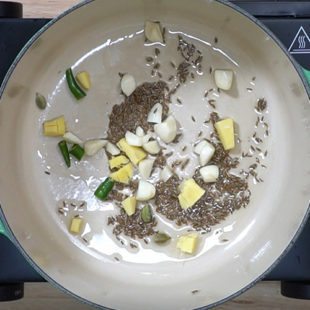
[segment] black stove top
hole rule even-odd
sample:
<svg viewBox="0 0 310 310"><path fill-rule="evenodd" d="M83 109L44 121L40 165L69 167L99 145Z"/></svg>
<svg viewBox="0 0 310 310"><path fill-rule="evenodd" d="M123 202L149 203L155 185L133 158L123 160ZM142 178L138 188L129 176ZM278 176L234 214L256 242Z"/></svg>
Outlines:
<svg viewBox="0 0 310 310"><path fill-rule="evenodd" d="M310 70L310 2L237 2L234 3L243 8L256 17L275 33L300 65L309 70ZM283 258L276 268L269 273L264 280L280 280L282 284L282 294L293 297L302 298L310 298L310 220L309 220L302 233L287 255ZM19 298L22 297L23 288L22 283L27 282L34 282L45 281L30 266L23 257L7 238L0 234L0 300ZM50 20L42 19L1 18L1 9L0 12L0 84L10 65L19 51L31 36Z"/></svg>

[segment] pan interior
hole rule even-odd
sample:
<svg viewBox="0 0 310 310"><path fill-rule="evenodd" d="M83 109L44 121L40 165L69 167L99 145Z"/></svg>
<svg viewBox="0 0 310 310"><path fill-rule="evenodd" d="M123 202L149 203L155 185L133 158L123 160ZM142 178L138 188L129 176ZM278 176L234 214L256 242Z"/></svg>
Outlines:
<svg viewBox="0 0 310 310"><path fill-rule="evenodd" d="M68 14L47 29L28 49L15 68L4 90L0 106L0 136L4 150L0 164L1 178L0 194L2 207L9 224L17 239L34 262L50 277L73 293L94 303L117 309L185 309L202 307L223 299L240 290L258 277L279 257L295 234L307 211L309 197L310 111L307 93L293 65L273 39L248 18L221 3L201 1L172 0L163 2L118 0L114 1L94 1ZM217 102L216 109L222 118L232 117L237 125L240 142L231 155L239 156L253 145L253 135L256 131L264 140L256 156L266 167L259 165L257 172L264 182L258 183L250 177L251 201L247 208L236 211L201 239L196 256L181 255L175 248L176 236L186 232L189 227L179 227L159 216L159 227L168 230L173 237L169 247L139 243L137 249L119 245L106 218L116 212L112 203L100 203L93 195L94 189L109 174L106 155L102 152L67 169L62 163L57 147L58 138L43 137L42 124L45 120L64 115L69 129L84 140L106 136L109 114L113 106L122 102L118 72L127 72L134 75L138 84L159 79L158 75L151 77L151 66L144 60L149 56L154 56L154 47L160 48L160 71L165 81L174 71L169 62L180 63L181 57L177 50L178 35L197 46L203 54L202 72L195 72L195 77L180 88L173 98L170 108L183 129L183 143L173 147L174 154L171 161L180 156L183 145L189 145L188 156L197 161L196 156L190 154L200 129L207 138L211 127L203 123L213 110L204 96L206 91L215 87L210 68L229 68L235 72L235 82L232 91L213 94ZM73 207L66 218L58 214L57 209L64 199L72 203L86 201L88 206L81 212L87 224L84 231L89 245L68 233L69 218L78 213ZM68 90L64 70L71 66L75 72L86 70L91 73L92 87L83 100L77 102ZM145 44L143 30L145 20L159 20L166 29L166 45ZM36 91L48 96L48 108L43 111L38 110L34 102ZM259 98L266 98L268 108L262 113L253 110ZM196 161L180 173L189 177L197 165ZM257 127L257 117L263 117L270 134L266 134L266 126ZM255 158L246 158L237 172L251 164ZM180 98L183 104L179 105L175 98Z"/></svg>

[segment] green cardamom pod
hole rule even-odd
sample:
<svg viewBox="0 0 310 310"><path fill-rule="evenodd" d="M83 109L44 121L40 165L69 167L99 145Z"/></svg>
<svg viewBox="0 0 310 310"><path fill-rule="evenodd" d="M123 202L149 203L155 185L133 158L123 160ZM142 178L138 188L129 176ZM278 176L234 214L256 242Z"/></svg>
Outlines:
<svg viewBox="0 0 310 310"><path fill-rule="evenodd" d="M150 207L147 203L142 209L141 212L141 217L144 223L150 223L152 220L152 215Z"/></svg>
<svg viewBox="0 0 310 310"><path fill-rule="evenodd" d="M159 232L157 233L156 234L154 238L154 242L160 244L164 243L171 239L171 237L165 233Z"/></svg>
<svg viewBox="0 0 310 310"><path fill-rule="evenodd" d="M38 108L44 110L46 108L47 102L45 97L41 94L37 92L36 95L35 101Z"/></svg>

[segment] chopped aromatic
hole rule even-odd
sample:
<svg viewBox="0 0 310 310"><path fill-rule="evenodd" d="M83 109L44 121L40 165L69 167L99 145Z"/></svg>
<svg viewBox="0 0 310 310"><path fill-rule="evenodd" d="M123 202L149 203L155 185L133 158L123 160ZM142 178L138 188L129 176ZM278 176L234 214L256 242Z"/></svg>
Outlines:
<svg viewBox="0 0 310 310"><path fill-rule="evenodd" d="M125 165L118 170L110 174L110 178L119 183L121 183L128 184L130 180L133 175L133 171L134 171L132 163L129 163Z"/></svg>
<svg viewBox="0 0 310 310"><path fill-rule="evenodd" d="M127 197L126 199L122 201L122 205L127 215L130 216L134 214L135 213L136 205L136 201L135 197Z"/></svg>
<svg viewBox="0 0 310 310"><path fill-rule="evenodd" d="M100 139L96 139L94 140L90 140L85 143L84 146L86 154L86 155L91 156L95 155L100 150L106 145L107 145L108 141L106 140Z"/></svg>
<svg viewBox="0 0 310 310"><path fill-rule="evenodd" d="M71 68L70 68L66 70L66 79L70 90L77 100L79 100L86 96L86 94L80 87L77 83L75 79Z"/></svg>
<svg viewBox="0 0 310 310"><path fill-rule="evenodd" d="M83 148L78 144L74 144L70 151L68 152L72 155L79 161L81 160L84 155L85 152Z"/></svg>
<svg viewBox="0 0 310 310"><path fill-rule="evenodd" d="M43 127L44 135L47 136L63 136L65 133L66 129L66 125L65 120L63 116L50 120L44 122Z"/></svg>
<svg viewBox="0 0 310 310"><path fill-rule="evenodd" d="M66 141L63 140L59 142L58 145L64 160L68 168L69 167L71 166L70 157L67 144Z"/></svg>
<svg viewBox="0 0 310 310"><path fill-rule="evenodd" d="M107 197L109 193L112 189L115 183L110 177L106 178L104 182L100 184L98 188L96 190L94 194L97 198L101 200L105 200Z"/></svg>
<svg viewBox="0 0 310 310"><path fill-rule="evenodd" d="M76 234L80 234L82 229L83 223L83 219L79 217L74 217L71 221L70 227L69 229L71 233Z"/></svg>
<svg viewBox="0 0 310 310"><path fill-rule="evenodd" d="M72 133L70 132L66 132L63 136L63 138L66 142L74 144L82 144L83 142L82 140Z"/></svg>
<svg viewBox="0 0 310 310"><path fill-rule="evenodd" d="M91 86L91 82L89 73L85 71L83 71L76 75L76 78L77 80L84 89L89 90Z"/></svg>

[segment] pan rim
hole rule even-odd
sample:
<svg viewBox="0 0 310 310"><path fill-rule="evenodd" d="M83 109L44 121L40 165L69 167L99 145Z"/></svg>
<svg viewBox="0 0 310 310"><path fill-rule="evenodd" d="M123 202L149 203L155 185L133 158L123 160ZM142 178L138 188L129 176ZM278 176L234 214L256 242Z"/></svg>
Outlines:
<svg viewBox="0 0 310 310"><path fill-rule="evenodd" d="M37 272L47 281L55 287L67 294L88 305L105 310L115 310L95 303L77 295L61 285L44 272L31 258L18 241L10 227L0 204L0 218L9 236L9 238L25 258L32 268ZM198 310L206 310L220 305L242 294L263 279L267 274L271 272L291 249L295 243L305 226L310 216L310 205L308 205L307 210L295 234L286 247L278 257L263 273L241 289L225 298L208 305L195 309ZM215 0L215 1L232 9L243 15L259 27L276 43L288 58L298 74L302 82L309 99L310 97L310 87L302 71L301 67L288 51L281 41L260 21L245 10L226 0ZM6 74L0 87L0 100L2 96L5 88L14 70L24 55L32 45L44 32L61 19L72 12L96 0L85 0L72 7L50 21L31 37L20 51L14 60Z"/></svg>

